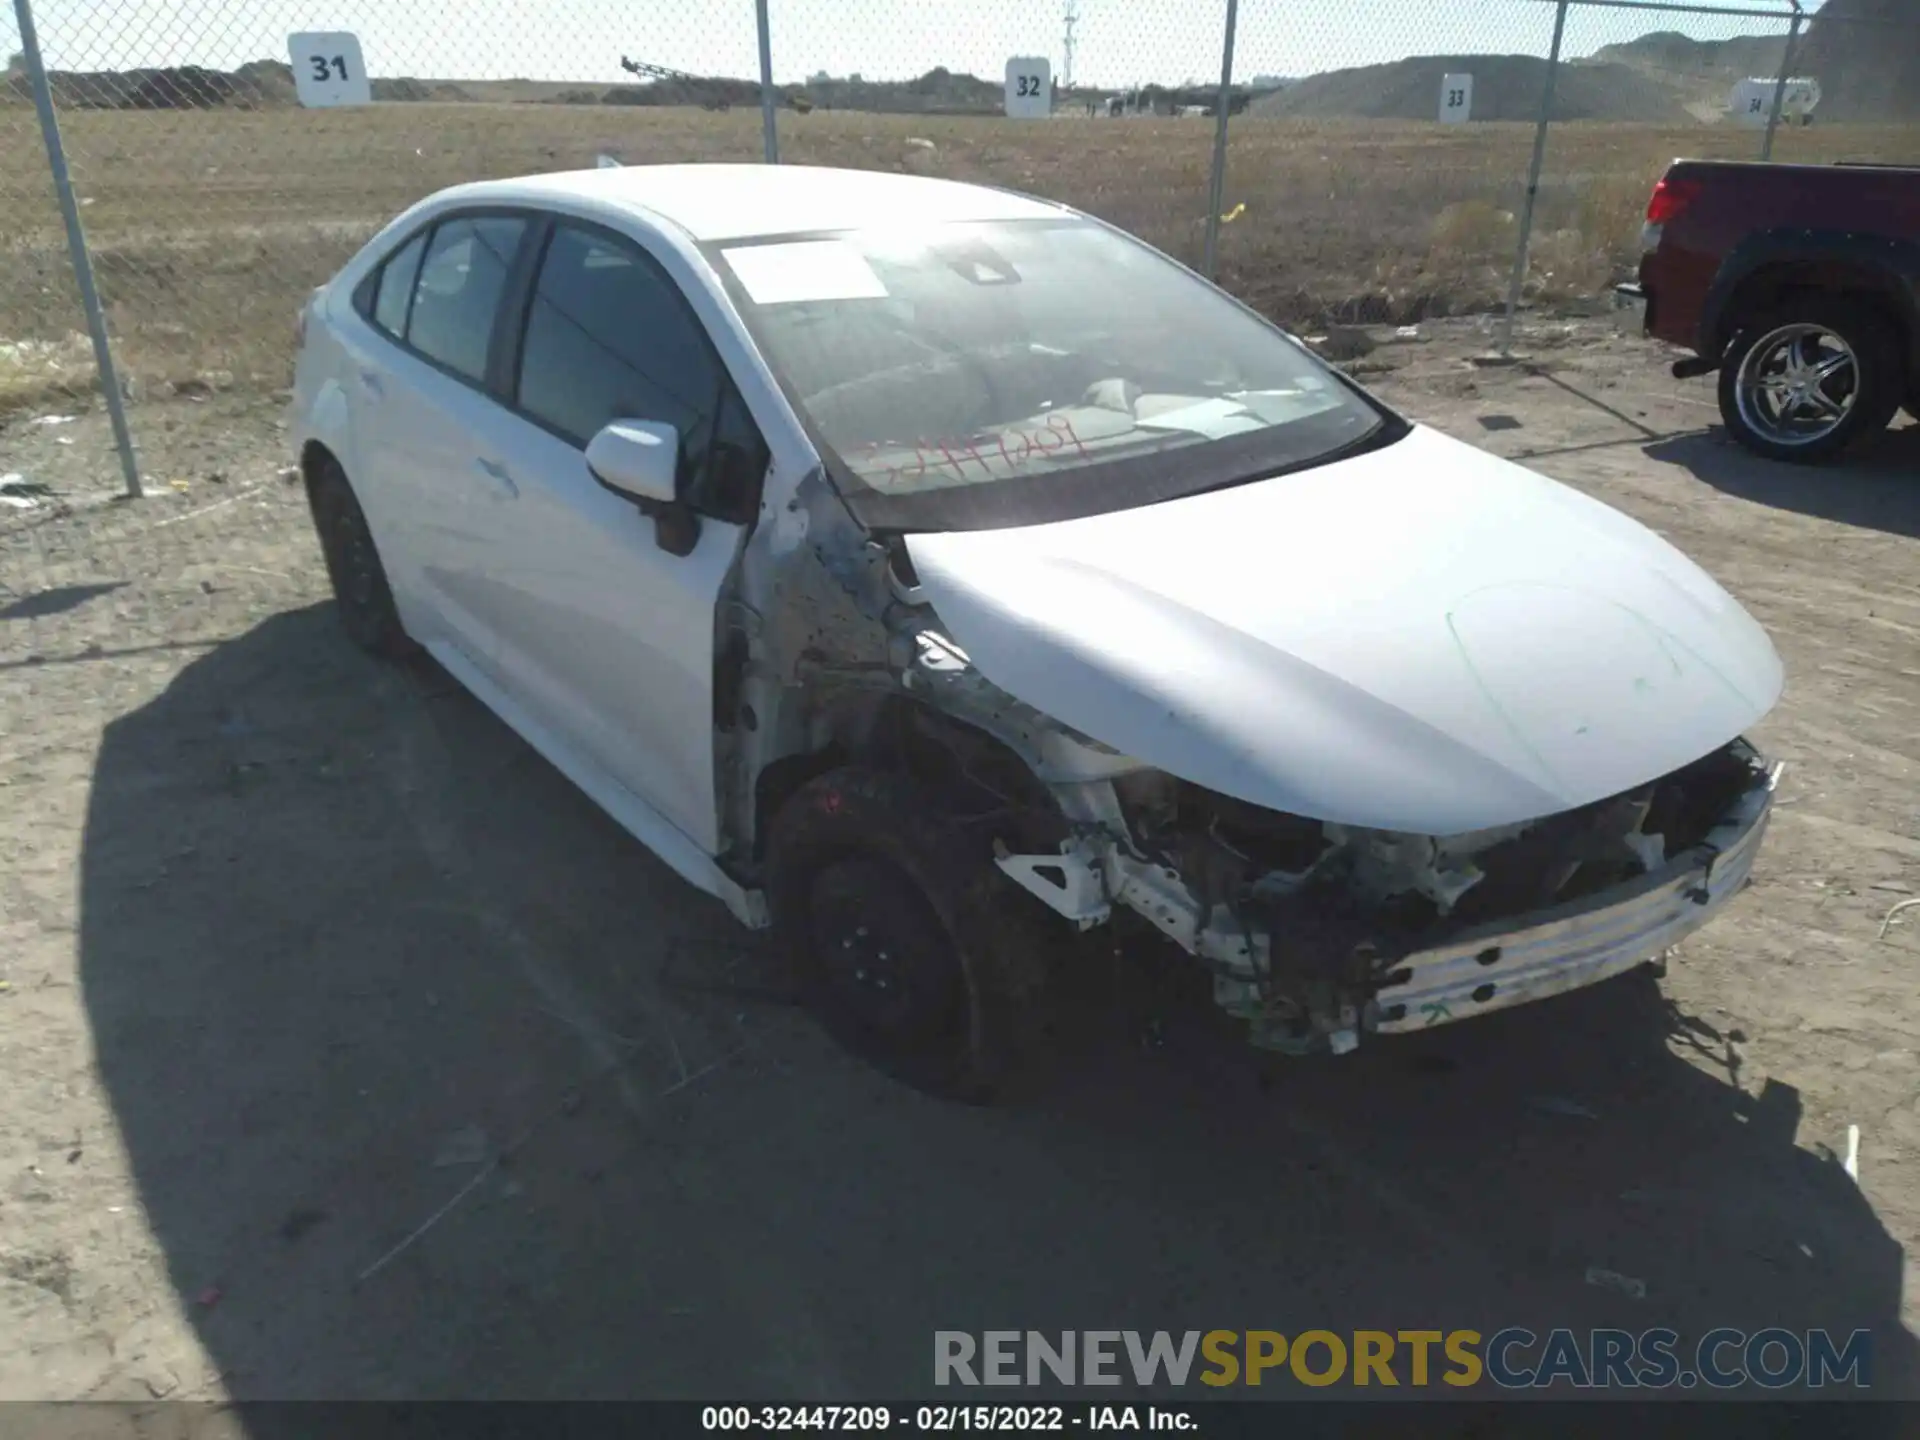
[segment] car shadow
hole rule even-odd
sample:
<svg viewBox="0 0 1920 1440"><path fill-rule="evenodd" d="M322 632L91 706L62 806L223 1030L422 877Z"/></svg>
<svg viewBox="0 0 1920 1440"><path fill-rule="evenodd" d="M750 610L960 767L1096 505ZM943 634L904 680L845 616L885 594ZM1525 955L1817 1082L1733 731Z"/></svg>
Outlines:
<svg viewBox="0 0 1920 1440"><path fill-rule="evenodd" d="M842 1057L780 996L758 939L687 888L433 667L381 667L347 648L326 605L277 616L186 665L165 692L109 725L98 756L84 840L80 947L92 1039L152 1236L225 1390L240 1399L926 1397L937 1329L1478 1329L1672 1326L1691 1342L1715 1326L1873 1331L1873 1392L1912 1392L1915 1344L1899 1322L1903 1253L1841 1166L1796 1144L1800 1102L1790 1086L1742 1084L1738 1039L1676 1010L1638 979L1325 1060L1272 1063L1225 1044L1183 988L1134 985L1130 963L1090 972L1072 1001L1091 1020L1052 1091L1024 1107L976 1110L924 1100ZM287 1411L246 1411L253 1434L274 1436ZM1251 1397L1315 1394L1275 1373Z"/></svg>
<svg viewBox="0 0 1920 1440"><path fill-rule="evenodd" d="M1907 537L1920 536L1920 424L1909 423L1880 435L1836 463L1813 466L1787 464L1762 458L1736 445L1721 428L1659 441L1642 447L1648 458L1681 466L1714 487L1742 499L1815 517Z"/></svg>

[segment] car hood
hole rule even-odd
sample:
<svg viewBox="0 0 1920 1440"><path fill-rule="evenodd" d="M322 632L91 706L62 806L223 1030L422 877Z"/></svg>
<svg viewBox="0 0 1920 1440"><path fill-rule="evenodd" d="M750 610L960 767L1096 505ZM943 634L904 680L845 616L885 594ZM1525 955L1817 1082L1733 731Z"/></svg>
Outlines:
<svg viewBox="0 0 1920 1440"><path fill-rule="evenodd" d="M1716 582L1653 531L1576 491L1421 426L1397 443L1318 468L1138 509L1024 528L913 535L906 541L916 573L946 632L991 682L1088 736L1195 784L1279 811L1352 825L1442 836L1538 818L1627 791L1715 750L1765 715L1781 694L1783 667L1766 633Z"/></svg>

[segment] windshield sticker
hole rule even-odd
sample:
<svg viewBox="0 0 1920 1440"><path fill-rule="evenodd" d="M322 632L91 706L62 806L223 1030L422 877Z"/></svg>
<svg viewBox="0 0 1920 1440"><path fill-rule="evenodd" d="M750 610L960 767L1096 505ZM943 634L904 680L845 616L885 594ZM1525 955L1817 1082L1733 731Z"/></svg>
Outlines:
<svg viewBox="0 0 1920 1440"><path fill-rule="evenodd" d="M763 305L878 298L886 298L888 291L862 253L844 241L828 240L745 246L722 250L724 258L754 303Z"/></svg>

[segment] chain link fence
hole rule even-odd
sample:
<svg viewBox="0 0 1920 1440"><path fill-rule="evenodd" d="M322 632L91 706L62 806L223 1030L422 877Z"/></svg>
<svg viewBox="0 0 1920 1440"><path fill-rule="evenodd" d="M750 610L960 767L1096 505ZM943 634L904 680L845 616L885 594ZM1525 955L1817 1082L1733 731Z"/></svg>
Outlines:
<svg viewBox="0 0 1920 1440"><path fill-rule="evenodd" d="M1375 0L1302 12L1277 0L1242 0L1234 69L1251 89L1246 112L1230 124L1218 280L1290 325L1414 323L1428 316L1496 308L1506 291L1556 10L1529 0L1482 0L1470 7L1418 6ZM1449 91L1463 123L1440 123ZM1290 83L1268 90L1273 77Z"/></svg>
<svg viewBox="0 0 1920 1440"><path fill-rule="evenodd" d="M84 392L93 385L94 365L65 232L30 91L30 81L18 41L0 23L0 45L9 55L0 102L0 411Z"/></svg>
<svg viewBox="0 0 1920 1440"><path fill-rule="evenodd" d="M1067 201L1136 232L1288 324L1410 323L1430 315L1499 310L1517 277L1526 304L1584 306L1631 270L1646 193L1673 156L1920 162L1919 81L1878 53L1915 29L1911 0L1833 0L1809 19L1788 0L1678 7L1651 0L1362 0L1305 7L1288 0L765 0L443 0L421 7L341 0L318 12L297 0L12 0L38 32L40 76L56 117L111 347L138 440L147 402L180 394L275 393L289 381L292 317L300 299L396 210L455 181L596 164L759 159L912 171L1013 187ZM0 414L95 387L96 359L39 118L24 29L0 27L0 48L11 52L0 109ZM333 84L355 66L371 77L369 104L303 105L296 56ZM315 31L352 36L355 53L315 53L289 37ZM1808 125L1788 82L1807 73L1822 85ZM1757 79L1765 113L1740 108Z"/></svg>

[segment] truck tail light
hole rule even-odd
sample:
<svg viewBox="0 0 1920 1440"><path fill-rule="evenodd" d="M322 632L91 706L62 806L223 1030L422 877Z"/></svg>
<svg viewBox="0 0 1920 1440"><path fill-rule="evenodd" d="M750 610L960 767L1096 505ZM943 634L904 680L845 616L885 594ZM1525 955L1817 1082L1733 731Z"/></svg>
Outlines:
<svg viewBox="0 0 1920 1440"><path fill-rule="evenodd" d="M1662 178L1654 188L1646 212L1646 223L1650 226L1662 226L1682 214L1700 194L1702 187L1698 180Z"/></svg>
<svg viewBox="0 0 1920 1440"><path fill-rule="evenodd" d="M1660 248L1666 223L1684 212L1701 191L1701 181L1662 178L1656 185L1649 202L1641 235L1642 254L1650 254Z"/></svg>

